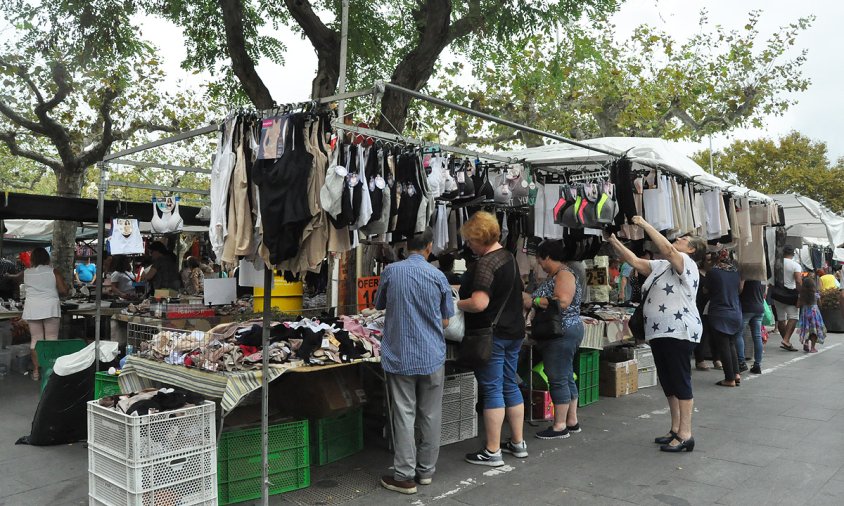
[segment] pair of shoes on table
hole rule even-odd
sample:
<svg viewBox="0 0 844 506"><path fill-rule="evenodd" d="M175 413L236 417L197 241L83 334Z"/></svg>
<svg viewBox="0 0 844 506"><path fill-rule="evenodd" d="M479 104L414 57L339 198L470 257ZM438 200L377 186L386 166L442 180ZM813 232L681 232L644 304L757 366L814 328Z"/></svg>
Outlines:
<svg viewBox="0 0 844 506"><path fill-rule="evenodd" d="M693 436L686 440L682 440L678 437L673 438L680 443L676 445L666 444L660 446L660 450L664 452L678 453L683 451L692 452L695 446L695 441Z"/></svg>
<svg viewBox="0 0 844 506"><path fill-rule="evenodd" d="M668 436L656 437L653 443L663 445L668 444L676 438L677 438L677 433L671 429Z"/></svg>
<svg viewBox="0 0 844 506"><path fill-rule="evenodd" d="M754 365L748 371L752 374L760 374L762 373L760 364L756 363L754 363Z"/></svg>

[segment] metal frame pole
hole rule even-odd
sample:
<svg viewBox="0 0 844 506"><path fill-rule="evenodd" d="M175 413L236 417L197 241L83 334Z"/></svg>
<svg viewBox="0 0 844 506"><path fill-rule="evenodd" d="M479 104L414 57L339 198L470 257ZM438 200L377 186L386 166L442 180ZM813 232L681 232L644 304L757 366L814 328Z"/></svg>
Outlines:
<svg viewBox="0 0 844 506"><path fill-rule="evenodd" d="M593 151L602 153L616 157L623 157L625 153L591 146L553 133L547 132L488 114L477 111L467 107L456 104L412 90L387 82L380 82L375 86L394 91L444 107L468 114L483 119L529 133L548 138Z"/></svg>
<svg viewBox="0 0 844 506"><path fill-rule="evenodd" d="M268 420L268 388L269 356L268 352L272 314L271 310L274 269L265 267L263 302L262 357L262 405L261 409L262 459L262 505L269 506L269 488L271 484L269 480L268 457L268 448L269 440L268 429L269 425Z"/></svg>
<svg viewBox="0 0 844 506"><path fill-rule="evenodd" d="M104 202L108 184L108 168L107 163L101 162L96 165L100 171L100 176L98 196L98 222L97 235L98 239L97 248L96 278L95 307L95 371L99 371L99 356L101 333L101 306L102 300L103 270L104 232Z"/></svg>

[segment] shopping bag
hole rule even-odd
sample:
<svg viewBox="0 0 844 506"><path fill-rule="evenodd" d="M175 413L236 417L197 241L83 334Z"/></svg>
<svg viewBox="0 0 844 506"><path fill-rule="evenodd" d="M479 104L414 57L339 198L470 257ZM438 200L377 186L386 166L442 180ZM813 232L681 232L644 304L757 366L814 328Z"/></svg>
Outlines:
<svg viewBox="0 0 844 506"><path fill-rule="evenodd" d="M763 315L762 320L762 325L770 326L775 324L773 312L770 306L767 301L763 301L764 305Z"/></svg>

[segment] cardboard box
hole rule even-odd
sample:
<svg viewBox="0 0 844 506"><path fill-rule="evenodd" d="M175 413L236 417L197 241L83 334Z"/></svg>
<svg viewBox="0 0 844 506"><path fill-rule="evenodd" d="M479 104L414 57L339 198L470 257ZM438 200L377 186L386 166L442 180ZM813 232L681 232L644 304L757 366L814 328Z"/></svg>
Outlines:
<svg viewBox="0 0 844 506"><path fill-rule="evenodd" d="M638 390L638 365L636 360L629 360L622 362L601 362L600 366L599 381L599 391L601 396L618 397L634 393Z"/></svg>
<svg viewBox="0 0 844 506"><path fill-rule="evenodd" d="M273 384L273 388L270 394L272 403L278 405L283 415L307 418L321 418L338 415L349 411L366 403L366 395L359 377L357 366L343 366L320 371L304 372L294 372L295 368Z"/></svg>
<svg viewBox="0 0 844 506"><path fill-rule="evenodd" d="M554 405L549 391L539 390L533 390L529 397L526 389L522 389L522 393L526 403L532 403L531 410L531 418L534 420L553 420L554 416Z"/></svg>

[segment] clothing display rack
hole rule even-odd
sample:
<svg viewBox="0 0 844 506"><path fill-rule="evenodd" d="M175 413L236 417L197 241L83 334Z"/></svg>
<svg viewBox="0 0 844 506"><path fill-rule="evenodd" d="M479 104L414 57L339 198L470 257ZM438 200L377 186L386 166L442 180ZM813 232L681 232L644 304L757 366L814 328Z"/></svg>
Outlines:
<svg viewBox="0 0 844 506"><path fill-rule="evenodd" d="M594 146L478 111L390 83L377 81L373 87L334 95L309 101L283 105L254 113L258 117L268 117L295 109L312 108L340 101L338 109L342 119L343 100L373 95L377 100L387 91L401 94L521 131L581 148L597 153L596 159L555 165L583 166L582 174L571 174L568 180L577 181L610 177L606 162L626 157L626 153ZM182 189L136 183L109 181L108 173L110 164L140 167L153 167L176 172L211 173L209 169L127 160L126 156L215 132L222 127L222 123L207 126L108 155L97 165L100 170L97 259L97 271L102 272L104 233L104 216L103 203L108 186L117 186L208 195L210 191L202 189ZM343 124L341 120L330 122L340 135L344 131L407 145L438 148L443 151L509 165L523 163L519 159L502 155L490 154L458 147L444 145L362 127ZM268 402L269 354L263 352L261 389L262 414L261 418L263 479L263 503L267 505L268 489ZM267 350L269 345L272 310L272 289L274 268L264 268L264 275L262 349ZM102 301L102 276L98 276L96 284L96 320L95 331L96 353L99 353L101 305ZM564 174L569 171L532 164L534 169L527 169L527 175L536 175L536 170L548 174ZM637 163L659 169L661 162L635 159ZM333 276L333 268L329 253L329 281ZM509 207L510 212L519 212L519 207ZM496 205L487 201L479 204L483 206ZM341 61L345 66L345 59L341 54ZM344 1L344 11L348 4Z"/></svg>

